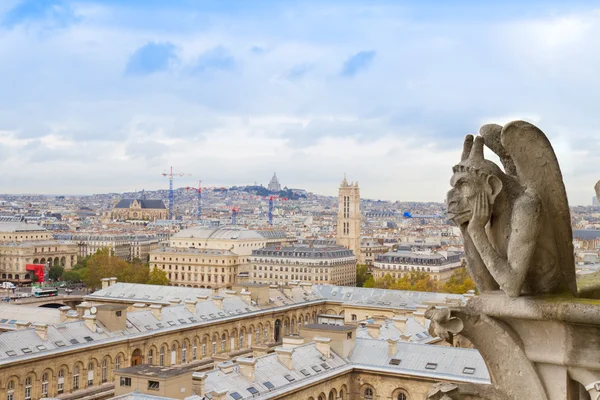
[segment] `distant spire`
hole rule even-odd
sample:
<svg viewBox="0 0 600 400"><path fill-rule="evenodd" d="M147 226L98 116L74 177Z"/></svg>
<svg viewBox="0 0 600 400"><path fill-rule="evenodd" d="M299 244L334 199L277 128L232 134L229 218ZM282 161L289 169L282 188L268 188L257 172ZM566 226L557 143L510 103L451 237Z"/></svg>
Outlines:
<svg viewBox="0 0 600 400"><path fill-rule="evenodd" d="M346 178L346 173L344 173L344 178L342 182L342 186L348 186L347 177Z"/></svg>

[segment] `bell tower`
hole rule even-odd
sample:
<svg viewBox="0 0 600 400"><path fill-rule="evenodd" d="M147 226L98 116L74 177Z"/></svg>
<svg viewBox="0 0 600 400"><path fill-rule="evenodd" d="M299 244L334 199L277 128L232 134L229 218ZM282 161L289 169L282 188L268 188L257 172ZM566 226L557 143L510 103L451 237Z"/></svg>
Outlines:
<svg viewBox="0 0 600 400"><path fill-rule="evenodd" d="M361 221L360 208L360 191L357 183L348 183L345 175L339 189L338 207L337 230L336 240L337 244L345 247L353 251L358 261L360 257L360 225Z"/></svg>

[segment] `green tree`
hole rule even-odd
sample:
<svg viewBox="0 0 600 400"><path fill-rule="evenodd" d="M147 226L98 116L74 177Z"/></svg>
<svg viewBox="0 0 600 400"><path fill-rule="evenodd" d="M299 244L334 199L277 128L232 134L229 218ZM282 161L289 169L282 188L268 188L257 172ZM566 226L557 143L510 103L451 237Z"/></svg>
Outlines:
<svg viewBox="0 0 600 400"><path fill-rule="evenodd" d="M61 280L66 282L73 283L77 283L81 282L81 277L79 273L80 270L72 270L64 271L61 277Z"/></svg>
<svg viewBox="0 0 600 400"><path fill-rule="evenodd" d="M369 270L367 265L357 264L356 269L356 286L359 287L363 287L364 284L371 275L370 276Z"/></svg>
<svg viewBox="0 0 600 400"><path fill-rule="evenodd" d="M457 269L445 283L443 286L443 292L457 294L463 294L470 290L476 290L476 286L474 282L471 278L466 268L464 266Z"/></svg>
<svg viewBox="0 0 600 400"><path fill-rule="evenodd" d="M31 275L31 279L32 283L37 283L39 280L37 274L33 273Z"/></svg>
<svg viewBox="0 0 600 400"><path fill-rule="evenodd" d="M369 276L369 278L364 282L363 287L368 288L375 288L376 283L374 278L372 277L374 276Z"/></svg>
<svg viewBox="0 0 600 400"><path fill-rule="evenodd" d="M157 268L154 268L153 270L149 272L148 279L146 283L152 285L168 285L170 282L165 271L161 270Z"/></svg>
<svg viewBox="0 0 600 400"><path fill-rule="evenodd" d="M60 266L52 266L49 271L49 278L54 281L57 281L62 275L64 271L64 268Z"/></svg>

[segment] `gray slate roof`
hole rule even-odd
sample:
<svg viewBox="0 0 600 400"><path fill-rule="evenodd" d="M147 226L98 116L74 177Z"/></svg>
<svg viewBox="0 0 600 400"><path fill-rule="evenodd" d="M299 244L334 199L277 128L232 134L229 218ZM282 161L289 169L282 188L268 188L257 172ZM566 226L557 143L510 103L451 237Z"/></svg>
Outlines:
<svg viewBox="0 0 600 400"><path fill-rule="evenodd" d="M139 202L142 209L166 209L165 205L162 200L155 200L133 199L121 199L114 208L122 209L126 209L130 208L131 204L136 200Z"/></svg>

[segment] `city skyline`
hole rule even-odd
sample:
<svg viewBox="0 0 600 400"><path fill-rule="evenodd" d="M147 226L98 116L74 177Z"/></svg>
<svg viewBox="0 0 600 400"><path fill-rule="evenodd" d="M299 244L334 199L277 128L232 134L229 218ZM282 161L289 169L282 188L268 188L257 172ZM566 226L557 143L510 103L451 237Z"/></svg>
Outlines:
<svg viewBox="0 0 600 400"><path fill-rule="evenodd" d="M160 2L90 1L7 1L0 4L0 56L9 62L0 64L0 74L9 83L0 94L0 186L5 193L85 194L167 189L169 183L160 174L170 166L193 175L175 181L175 187L193 186L199 178L212 187L268 182L274 171L283 185L334 197L344 173L360 184L363 197L386 200L442 202L449 187L450 167L460 158L459 138L488 122L505 123L512 119L525 119L543 128L556 148L571 205L591 204L600 152L596 70L599 61L594 38L600 31L600 9L597 3L511 2L495 5L464 1L442 6L433 2L377 2L301 1L283 4L261 1L247 5L235 2L169 2L168 8Z"/></svg>

